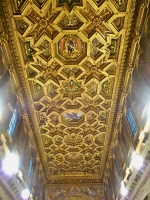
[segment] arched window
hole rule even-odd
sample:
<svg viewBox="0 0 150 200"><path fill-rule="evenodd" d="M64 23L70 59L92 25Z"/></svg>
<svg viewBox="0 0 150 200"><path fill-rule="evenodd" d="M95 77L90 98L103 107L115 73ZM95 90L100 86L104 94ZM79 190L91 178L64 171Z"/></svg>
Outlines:
<svg viewBox="0 0 150 200"><path fill-rule="evenodd" d="M8 130L7 130L10 136L12 137L12 135L13 135L17 124L18 118L18 114L17 109L15 109L12 116L11 120L9 124Z"/></svg>
<svg viewBox="0 0 150 200"><path fill-rule="evenodd" d="M115 157L115 165L117 170L118 176L119 179L120 177L120 173L121 175L120 170L119 163L117 157Z"/></svg>
<svg viewBox="0 0 150 200"><path fill-rule="evenodd" d="M28 178L30 178L32 173L33 160L33 157L31 156L29 165L28 174Z"/></svg>
<svg viewBox="0 0 150 200"><path fill-rule="evenodd" d="M134 118L130 109L128 109L126 113L126 118L128 122L131 132L133 136L134 137L138 128L137 129L137 125Z"/></svg>

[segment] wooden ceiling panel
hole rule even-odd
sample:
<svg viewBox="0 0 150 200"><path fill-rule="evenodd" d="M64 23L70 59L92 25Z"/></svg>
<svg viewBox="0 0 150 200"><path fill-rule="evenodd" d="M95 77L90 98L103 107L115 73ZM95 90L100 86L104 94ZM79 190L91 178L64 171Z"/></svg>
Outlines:
<svg viewBox="0 0 150 200"><path fill-rule="evenodd" d="M45 157L45 166L47 170L47 176L50 182L61 183L66 180L72 175L76 180L78 176L85 181L93 180L101 182L109 150L108 146L112 138L112 122L114 119L115 108L118 96L119 85L121 84L122 70L122 56L124 51L126 39L128 19L128 12L132 4L126 0L109 0L105 1L101 0L59 0L55 1L49 0L37 0L29 1L25 0L23 1L14 1L13 7L14 17L18 38L20 42L21 54L24 61L23 72L26 80L30 102L32 123L35 124L36 130L35 137L40 138L41 144L41 156Z"/></svg>

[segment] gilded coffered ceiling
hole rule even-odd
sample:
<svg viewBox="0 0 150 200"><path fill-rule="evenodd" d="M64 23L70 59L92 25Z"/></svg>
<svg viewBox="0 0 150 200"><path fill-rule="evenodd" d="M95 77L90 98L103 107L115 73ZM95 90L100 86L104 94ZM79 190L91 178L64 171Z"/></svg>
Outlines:
<svg viewBox="0 0 150 200"><path fill-rule="evenodd" d="M47 173L48 179L52 182L56 180L62 181L71 177L75 180L78 177L82 177L84 182L91 180L96 180L100 182L103 175L109 153L111 141L114 139L113 126L118 98L123 72L125 53L127 46L126 38L129 32L131 23L129 10L132 10L132 2L125 0L55 0L14 0L13 6L13 16L15 23L16 34L19 40L20 55L24 64L22 76L26 85L29 106L31 110L30 114L32 123L35 131L34 135L38 142L40 155Z"/></svg>

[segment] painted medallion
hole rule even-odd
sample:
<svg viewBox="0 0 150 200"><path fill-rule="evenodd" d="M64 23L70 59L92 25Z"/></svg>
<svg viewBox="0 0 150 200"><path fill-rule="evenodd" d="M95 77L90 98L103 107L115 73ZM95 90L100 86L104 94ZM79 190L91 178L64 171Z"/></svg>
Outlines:
<svg viewBox="0 0 150 200"><path fill-rule="evenodd" d="M68 36L64 36L59 43L59 48L60 54L64 57L68 59L71 58L76 58L82 53L83 49L83 42L75 35L66 35Z"/></svg>

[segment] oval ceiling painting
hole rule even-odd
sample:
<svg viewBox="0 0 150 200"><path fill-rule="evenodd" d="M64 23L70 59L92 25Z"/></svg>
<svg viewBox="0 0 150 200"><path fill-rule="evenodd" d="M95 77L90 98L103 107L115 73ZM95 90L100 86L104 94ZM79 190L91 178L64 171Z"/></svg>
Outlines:
<svg viewBox="0 0 150 200"><path fill-rule="evenodd" d="M62 117L64 121L72 123L73 122L77 122L81 120L83 116L82 112L78 110L66 110L68 111L64 112Z"/></svg>

